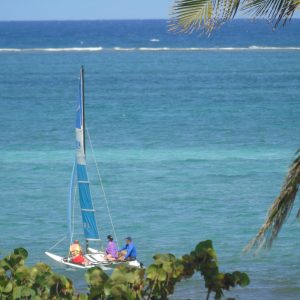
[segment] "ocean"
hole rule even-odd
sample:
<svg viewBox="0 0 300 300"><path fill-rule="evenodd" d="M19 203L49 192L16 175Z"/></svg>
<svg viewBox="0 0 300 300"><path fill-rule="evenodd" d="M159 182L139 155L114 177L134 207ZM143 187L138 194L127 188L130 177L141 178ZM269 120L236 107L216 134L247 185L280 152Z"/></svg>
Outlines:
<svg viewBox="0 0 300 300"><path fill-rule="evenodd" d="M0 118L1 122L0 147L1 166L0 179L1 200L0 235L0 255L4 256L16 247L23 246L30 252L29 264L44 260L56 270L72 278L78 290L86 291L83 273L64 269L48 259L44 253L67 234L67 200L71 171L75 153L74 130L79 71L81 65L85 66L86 118L120 244L127 235L132 236L137 247L140 261L150 265L153 253L172 253L180 255L190 252L199 241L212 238L222 271L247 271L252 281L249 286L226 294L241 299L296 299L300 297L300 243L299 226L295 218L297 208L290 215L271 251L256 256L242 253L244 246L256 234L266 215L267 210L278 194L289 165L300 145L299 125L300 101L300 20L294 20L285 27L275 31L264 21L237 20L216 31L208 38L200 34L182 35L168 33L166 20L138 20L130 21L0 22ZM101 238L112 233L106 207L98 183L89 144L87 150L88 167ZM204 292L203 281L196 276L179 285L172 299L198 299ZM62 255L67 253L68 240L64 240L51 251ZM77 236L83 241L80 216L77 212L75 219ZM299 198L295 208L299 207Z"/></svg>

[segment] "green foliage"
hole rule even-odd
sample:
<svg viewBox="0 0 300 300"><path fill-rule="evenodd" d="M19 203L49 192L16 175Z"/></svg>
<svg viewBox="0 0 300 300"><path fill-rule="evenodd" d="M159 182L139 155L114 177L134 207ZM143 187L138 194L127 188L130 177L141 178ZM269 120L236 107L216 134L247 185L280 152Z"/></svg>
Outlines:
<svg viewBox="0 0 300 300"><path fill-rule="evenodd" d="M68 278L54 273L49 266L43 263L38 263L32 267L25 267L25 261L28 256L28 252L23 248L18 248L11 254L7 256L0 261L0 299L14 300L23 299L43 300L54 299L52 300L61 299L72 299L74 292L72 283Z"/></svg>
<svg viewBox="0 0 300 300"><path fill-rule="evenodd" d="M217 256L211 241L207 240L199 243L191 253L178 258L171 254L157 254L153 256L154 262L144 270L130 267L124 265L115 269L109 278L100 268L96 267L91 269L87 272L86 277L89 287L90 292L87 298L91 300L106 299L130 299L134 300L141 299L161 300L166 299L174 292L176 284L182 280L190 278L198 271L203 278L207 289L207 300L213 292L215 299L221 299L224 295L224 291L227 291L234 287L239 286L243 287L247 286L250 282L248 274L237 271L230 273L223 273L219 271Z"/></svg>
<svg viewBox="0 0 300 300"><path fill-rule="evenodd" d="M174 291L176 283L180 281L183 277L184 266L182 262L173 255L171 254L157 254L153 257L155 262L149 266L146 270L146 285L145 294L151 299L167 299L168 295L172 294Z"/></svg>
<svg viewBox="0 0 300 300"><path fill-rule="evenodd" d="M217 256L211 241L207 240L199 243L192 252L177 259L173 254L157 254L153 256L154 262L145 269L137 268L126 265L121 265L114 269L110 276L105 273L101 268L95 267L88 269L85 276L88 286L88 295L79 295L75 294L71 280L52 271L50 267L43 263L38 263L31 267L25 266L25 261L28 256L27 252L24 248L15 249L11 255L7 256L0 261L0 299L6 300L56 300L60 299L65 300L109 300L113 299L120 300L140 300L145 299L150 300L159 300L168 299L170 295L174 293L176 284L184 279L190 278L198 271L203 278L207 292L207 300L213 292L215 299L223 298L224 292L236 286L244 287L248 285L250 281L246 273L236 271L232 273L223 273L219 271Z"/></svg>
<svg viewBox="0 0 300 300"><path fill-rule="evenodd" d="M144 276L145 270L143 269L129 267L124 265L119 267L114 270L110 277L99 268L95 267L88 270L86 274L86 278L89 288L89 292L88 299L92 300L101 299L143 299L142 296L144 284Z"/></svg>
<svg viewBox="0 0 300 300"><path fill-rule="evenodd" d="M235 17L238 11L242 11L249 16L255 18L263 18L273 24L275 29L280 24L286 25L284 24L292 18L295 11L299 9L300 5L300 0L174 0L171 15L170 31L189 33L199 30L203 30L209 33L214 29L222 25Z"/></svg>
<svg viewBox="0 0 300 300"><path fill-rule="evenodd" d="M238 272L238 271L231 273L223 273L219 271L217 256L215 251L213 248L212 241L208 240L199 243L192 252L188 255L184 255L182 259L184 266L184 271L185 277L189 277L193 275L194 272L199 272L203 277L209 298L210 294L213 293L215 294L215 299L221 299L224 295L224 290L228 291L232 288L238 285L242 287L247 286L250 282L248 275L246 273Z"/></svg>
<svg viewBox="0 0 300 300"><path fill-rule="evenodd" d="M296 156L289 168L289 170L286 176L279 195L275 200L269 209L267 217L264 223L261 227L258 233L254 239L252 239L246 247L245 250L247 252L256 247L258 251L263 248L267 249L271 248L274 241L277 237L284 223L287 219L294 205L296 198L300 185L300 149L297 150ZM297 218L300 218L300 208L297 214Z"/></svg>
<svg viewBox="0 0 300 300"><path fill-rule="evenodd" d="M210 30L210 24L209 20L211 20L213 16L213 4L211 0L175 0L173 8L170 29L173 31L192 33L195 29L204 28L208 31Z"/></svg>

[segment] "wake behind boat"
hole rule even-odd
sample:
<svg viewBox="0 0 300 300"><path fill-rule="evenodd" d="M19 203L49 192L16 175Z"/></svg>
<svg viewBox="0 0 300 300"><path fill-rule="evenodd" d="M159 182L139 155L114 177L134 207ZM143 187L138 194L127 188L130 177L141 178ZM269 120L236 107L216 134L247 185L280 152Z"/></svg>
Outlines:
<svg viewBox="0 0 300 300"><path fill-rule="evenodd" d="M69 250L67 256L62 256L49 252L45 252L46 255L58 263L66 266L81 269L87 269L95 266L99 266L105 270L108 270L120 264L127 264L136 267L140 267L143 265L135 258L127 261L113 260L107 260L106 252L89 247L89 243L96 243L101 244L101 241L95 215L95 211L91 195L89 177L88 179L86 164L86 141L85 137L86 133L85 119L84 90L84 72L83 67L81 67L80 74L80 82L79 97L76 114L76 127L75 131L76 135L76 157L73 167L70 185L68 201L68 222L70 246L73 240L74 225L72 221L73 205L77 193L78 195L81 211L83 228L86 245L86 254L82 254L82 262L79 263L75 261ZM113 231L115 236L115 231L108 205L96 159L94 158L99 178L100 184L106 204L111 222Z"/></svg>

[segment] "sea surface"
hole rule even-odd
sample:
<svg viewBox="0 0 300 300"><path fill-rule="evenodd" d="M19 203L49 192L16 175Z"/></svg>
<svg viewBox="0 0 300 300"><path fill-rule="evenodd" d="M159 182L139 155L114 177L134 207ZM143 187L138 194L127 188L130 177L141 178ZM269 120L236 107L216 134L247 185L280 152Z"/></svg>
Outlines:
<svg viewBox="0 0 300 300"><path fill-rule="evenodd" d="M44 261L72 278L78 290L85 291L86 287L82 272L62 269L43 254L67 235L67 198L74 155L74 139L75 111L78 88L79 67L84 64L86 76L86 113L87 125L103 180L119 242L123 243L126 236L131 235L138 249L139 259L148 265L154 253L172 253L179 255L188 254L199 241L212 238L222 271L247 271L252 281L248 288L234 290L226 296L236 296L240 299L273 299L284 300L300 298L300 230L295 218L300 199L270 252L256 256L242 253L243 248L256 233L264 220L268 208L278 194L289 165L300 145L300 20L294 20L285 27L275 31L265 22L235 21L218 30L208 38L200 34L182 35L169 33L166 20L138 21L23 22L0 22L0 187L1 195L0 234L0 255L4 256L16 247L23 246L30 251L29 263ZM112 233L104 199L98 184L91 148L87 140L88 168L101 236L105 240L106 235ZM173 299L198 299L204 292L203 282L198 275L178 286ZM68 238L64 240L50 251L63 255L67 254ZM75 214L76 236L83 242L79 212Z"/></svg>

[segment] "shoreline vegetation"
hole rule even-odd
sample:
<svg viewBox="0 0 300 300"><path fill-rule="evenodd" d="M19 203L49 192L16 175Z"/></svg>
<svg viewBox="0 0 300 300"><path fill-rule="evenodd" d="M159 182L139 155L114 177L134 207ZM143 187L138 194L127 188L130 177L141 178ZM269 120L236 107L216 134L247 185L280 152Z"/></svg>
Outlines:
<svg viewBox="0 0 300 300"><path fill-rule="evenodd" d="M55 300L62 299L75 300L132 299L160 300L167 299L174 293L176 284L182 280L191 278L194 274L199 273L205 284L206 292L206 299L220 299L224 297L224 292L229 290L237 286L245 287L251 282L247 274L239 271L235 271L231 273L226 273L220 272L216 253L213 247L212 241L206 240L198 244L193 251L177 259L173 254L155 254L153 263L144 269L126 266L120 266L115 269L111 275L107 275L100 267L94 267L86 271L85 278L88 286L88 290L87 294L80 294L75 291L72 281L65 276L53 272L50 266L40 262L31 267L24 265L29 253L23 248L17 248L9 255L0 260L0 298L10 300Z"/></svg>

